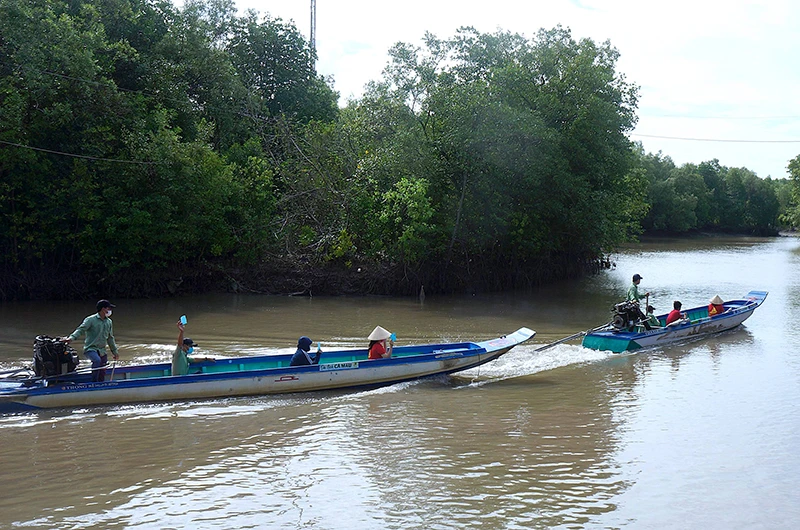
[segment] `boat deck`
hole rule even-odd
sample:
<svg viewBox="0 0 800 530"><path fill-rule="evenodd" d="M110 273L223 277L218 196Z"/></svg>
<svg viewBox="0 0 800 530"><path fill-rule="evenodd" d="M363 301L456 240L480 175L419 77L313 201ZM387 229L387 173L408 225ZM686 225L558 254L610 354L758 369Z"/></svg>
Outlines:
<svg viewBox="0 0 800 530"><path fill-rule="evenodd" d="M485 352L485 348L473 342L443 344L433 348L429 345L394 347L391 359L368 360L368 349L339 350L323 352L318 365L290 366L291 354L251 356L252 357L218 358L213 361L199 361L190 363L188 376L203 374L241 374L258 372L290 370L294 371L306 369L322 371L358 367L359 363L399 364L416 362L427 356L440 358L471 356ZM109 366L106 371L105 381L145 380L172 377L171 363L158 363L143 365L123 365ZM91 372L82 366L78 371L48 378L48 386L91 382Z"/></svg>
<svg viewBox="0 0 800 530"><path fill-rule="evenodd" d="M721 332L739 325L751 315L755 309L761 305L769 294L765 291L750 291L744 299L726 301L723 305L726 311L718 315L709 316L707 305L684 310L688 318L677 321L666 327L667 314L657 316L662 327L653 327L648 330L642 325L636 325L629 329L617 329L610 324L602 329L588 333L584 337L582 345L588 348L619 353L657 345L661 345L690 337L694 338L701 335Z"/></svg>

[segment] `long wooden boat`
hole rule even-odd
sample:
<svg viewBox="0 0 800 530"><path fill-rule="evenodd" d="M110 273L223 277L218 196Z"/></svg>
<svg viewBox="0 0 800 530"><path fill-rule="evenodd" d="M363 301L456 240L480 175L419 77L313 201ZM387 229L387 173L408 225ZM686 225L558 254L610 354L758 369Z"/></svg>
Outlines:
<svg viewBox="0 0 800 530"><path fill-rule="evenodd" d="M389 359L367 360L367 349L324 351L318 365L289 367L291 355L273 355L224 358L192 364L190 375L172 377L170 363L122 366L108 368L105 382L92 382L90 374L75 371L50 377L26 377L0 381L0 413L52 408L89 406L161 401L188 400L303 392L356 387L373 387L469 369L496 359L517 345L533 337L535 332L527 328L521 328L514 333L482 342L466 342L395 347Z"/></svg>
<svg viewBox="0 0 800 530"><path fill-rule="evenodd" d="M709 316L707 305L686 310L687 319L666 326L667 314L658 316L661 327L648 330L641 325L625 326L620 323L619 315L615 315L615 321L585 334L581 345L596 350L606 350L616 353L641 349L699 337L731 329L739 325L752 315L755 310L762 304L768 295L767 291L751 291L742 299L724 302L724 310L721 314Z"/></svg>

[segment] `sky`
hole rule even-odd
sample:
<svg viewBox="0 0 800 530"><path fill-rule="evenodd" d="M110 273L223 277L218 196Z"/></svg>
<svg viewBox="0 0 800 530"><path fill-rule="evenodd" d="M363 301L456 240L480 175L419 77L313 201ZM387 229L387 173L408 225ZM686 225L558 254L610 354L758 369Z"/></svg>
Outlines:
<svg viewBox="0 0 800 530"><path fill-rule="evenodd" d="M393 2L357 0L316 0L317 73L333 79L333 86L341 95L340 104L361 96L366 82L379 79L388 59L387 50L398 41L420 46L426 31L444 39L453 36L460 27L471 26L484 33L506 31L532 38L540 28L549 29L559 25L570 29L574 39L590 38L598 43L608 41L621 53L616 70L639 87L638 123L630 138L643 144L645 151L669 156L678 165L718 159L723 166L749 168L761 177L786 178L788 161L800 155L800 4L795 0L494 0L482 3L448 0L405 0ZM309 39L311 0L234 0L240 12L250 9L271 17L294 22L298 30Z"/></svg>

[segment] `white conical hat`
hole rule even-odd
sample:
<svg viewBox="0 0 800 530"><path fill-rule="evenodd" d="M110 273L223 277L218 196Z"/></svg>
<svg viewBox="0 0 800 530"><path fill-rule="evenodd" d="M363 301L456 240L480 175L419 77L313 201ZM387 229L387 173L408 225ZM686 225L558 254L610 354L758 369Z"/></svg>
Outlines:
<svg viewBox="0 0 800 530"><path fill-rule="evenodd" d="M720 296L719 295L715 295L710 301L711 304L719 305L724 303Z"/></svg>
<svg viewBox="0 0 800 530"><path fill-rule="evenodd" d="M372 341L375 340L381 340L388 339L392 334L380 326L376 326L372 333L368 336L368 340Z"/></svg>

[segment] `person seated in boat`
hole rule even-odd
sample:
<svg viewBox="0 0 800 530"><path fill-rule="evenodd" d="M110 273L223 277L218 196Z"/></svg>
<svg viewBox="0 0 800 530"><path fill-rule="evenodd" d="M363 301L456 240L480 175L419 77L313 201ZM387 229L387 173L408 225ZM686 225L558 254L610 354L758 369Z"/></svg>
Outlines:
<svg viewBox="0 0 800 530"><path fill-rule="evenodd" d="M380 326L376 326L367 339L370 341L368 349L369 353L367 358L373 360L375 359L390 358L392 352L394 341L394 334L388 331ZM387 346L387 340L389 341Z"/></svg>
<svg viewBox="0 0 800 530"><path fill-rule="evenodd" d="M646 321L651 328L658 328L662 327L660 322L658 318L654 314L655 309L651 304L646 307L647 311L646 315L647 319Z"/></svg>
<svg viewBox="0 0 800 530"><path fill-rule="evenodd" d="M721 314L725 312L724 303L719 295L715 295L710 301L708 308L709 317L715 316Z"/></svg>
<svg viewBox="0 0 800 530"><path fill-rule="evenodd" d="M290 366L299 366L319 364L322 351L320 347L318 346L317 352L313 355L309 353L311 349L312 341L308 336L301 336L298 341L297 349L290 361Z"/></svg>
<svg viewBox="0 0 800 530"><path fill-rule="evenodd" d="M674 323L677 323L683 319L687 319L688 318L686 314L681 312L682 305L680 301L673 301L673 310L669 313L667 317L666 324L668 326Z"/></svg>
<svg viewBox="0 0 800 530"><path fill-rule="evenodd" d="M211 362L215 362L215 358L207 357L200 358L198 357L188 357L194 352L194 348L198 345L190 338L184 338L185 327L182 322L178 321L177 326L179 330L177 345L172 357L171 372L172 376L188 375L190 364L202 362L206 361Z"/></svg>

